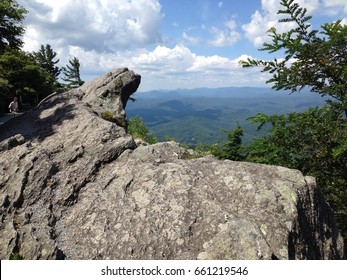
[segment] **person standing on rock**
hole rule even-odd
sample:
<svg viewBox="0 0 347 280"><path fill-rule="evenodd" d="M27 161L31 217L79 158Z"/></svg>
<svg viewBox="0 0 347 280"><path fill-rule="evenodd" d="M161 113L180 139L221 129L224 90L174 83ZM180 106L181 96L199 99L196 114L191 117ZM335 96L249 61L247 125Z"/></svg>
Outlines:
<svg viewBox="0 0 347 280"><path fill-rule="evenodd" d="M12 112L15 118L16 114L17 112L18 114L18 102L17 97L14 97L13 101L10 103L8 108L9 108L11 114Z"/></svg>

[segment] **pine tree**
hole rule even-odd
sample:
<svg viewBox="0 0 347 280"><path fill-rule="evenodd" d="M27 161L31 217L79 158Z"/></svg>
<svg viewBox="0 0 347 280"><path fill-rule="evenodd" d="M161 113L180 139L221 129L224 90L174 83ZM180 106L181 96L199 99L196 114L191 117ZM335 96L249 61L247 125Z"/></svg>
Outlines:
<svg viewBox="0 0 347 280"><path fill-rule="evenodd" d="M224 158L227 159L231 160L238 161L244 160L245 157L242 153L242 140L243 134L244 136L243 130L239 124L235 129L228 132L227 135L227 140L228 141L223 144L223 149L222 151L224 155Z"/></svg>
<svg viewBox="0 0 347 280"><path fill-rule="evenodd" d="M286 116L282 115L268 116L264 114L259 114L251 119L259 124L259 128L270 127L270 134L256 139L249 148L248 160L263 163L279 165L301 170L305 175L311 175L316 177L319 185L334 211L336 219L345 239L345 253L347 253L347 209L346 205L347 197L347 102L347 25L343 25L341 21L322 25L321 31L313 30L308 22L312 18L306 15L307 11L292 0L281 0L281 5L285 8L277 13L288 16L280 22L294 22L296 27L287 32L278 33L275 27L268 30L273 42L264 44L263 50L272 53L280 51L284 52L285 58L271 61L250 59L242 63L245 67L256 66L263 66L263 72L268 72L273 75L268 81L276 90L285 89L294 92L299 91L305 87L318 94L330 97L325 108L314 108L302 113L292 113Z"/></svg>
<svg viewBox="0 0 347 280"><path fill-rule="evenodd" d="M220 143L216 144L211 147L211 151L213 155L220 159L227 159L237 161L241 161L245 159L246 157L245 152L245 148L242 144L242 138L244 134L242 127L238 124L236 128L232 130L228 131L224 131L227 137L227 141Z"/></svg>
<svg viewBox="0 0 347 280"><path fill-rule="evenodd" d="M55 66L59 63L60 59L56 59L57 53L52 49L51 45L47 44L45 45L47 46L41 45L41 49L37 52L33 52L33 56L36 61L47 74L47 83L51 86L52 90L52 92L55 91L59 90L61 86L58 80L61 70L58 66Z"/></svg>
<svg viewBox="0 0 347 280"><path fill-rule="evenodd" d="M74 57L73 59L69 60L69 64L71 65L66 65L66 67L63 67L63 73L64 77L62 78L64 82L66 82L65 86L67 89L76 88L84 84L84 81L81 80L80 75L80 63L78 58Z"/></svg>
<svg viewBox="0 0 347 280"><path fill-rule="evenodd" d="M260 66L264 67L262 71L271 73L273 77L266 82L273 83L273 88L277 90L284 89L294 92L299 91L305 87L311 88L310 90L323 96L330 96L335 102L335 104L347 117L347 25L343 25L341 20L328 24L323 25L321 31L314 30L308 22L312 17L307 15L307 10L301 7L292 0L281 0L281 5L285 8L277 13L280 14L288 16L279 22L294 22L297 26L288 32L280 33L273 27L268 32L272 39L272 43L265 43L261 50L273 53L280 51L284 51L285 55L285 59L275 59L272 61L250 59L241 63L245 67L256 66Z"/></svg>

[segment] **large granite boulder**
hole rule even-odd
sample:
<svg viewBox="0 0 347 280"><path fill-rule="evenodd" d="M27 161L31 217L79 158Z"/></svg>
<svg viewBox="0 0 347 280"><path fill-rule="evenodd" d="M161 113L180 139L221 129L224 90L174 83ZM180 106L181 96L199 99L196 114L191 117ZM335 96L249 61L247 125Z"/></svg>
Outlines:
<svg viewBox="0 0 347 280"><path fill-rule="evenodd" d="M140 82L140 76L127 69L119 69L81 87L63 94L52 94L35 109L0 126L0 259L8 259L14 252L26 259L339 259L343 257L343 242L333 220L330 208L324 201L313 177L304 177L299 171L280 167L229 161L220 161L211 156L193 159L191 153L172 142L137 147L132 137L126 133L124 108L130 95L135 92Z"/></svg>

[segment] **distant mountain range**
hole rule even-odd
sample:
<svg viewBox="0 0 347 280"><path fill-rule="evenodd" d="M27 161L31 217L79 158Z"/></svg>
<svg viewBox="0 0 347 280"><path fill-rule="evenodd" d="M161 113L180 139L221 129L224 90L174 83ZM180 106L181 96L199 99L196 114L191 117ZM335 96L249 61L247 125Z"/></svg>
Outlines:
<svg viewBox="0 0 347 280"><path fill-rule="evenodd" d="M238 123L244 128L245 132L244 142L248 143L260 133L256 131L256 126L253 125L246 119L261 112L268 114L284 114L290 112L302 112L310 107L323 106L326 99L321 97L317 94L306 91L290 94L286 91L275 91L270 88L239 87L229 87L227 88L214 88L182 89L170 91L160 90L137 93L133 96L136 100L135 102L129 102L126 109L128 118L138 115L142 117L146 125L155 136L161 141L165 140L166 136L170 136L179 142L194 146L200 144L211 144L225 140L225 134L222 130L229 130L234 128Z"/></svg>

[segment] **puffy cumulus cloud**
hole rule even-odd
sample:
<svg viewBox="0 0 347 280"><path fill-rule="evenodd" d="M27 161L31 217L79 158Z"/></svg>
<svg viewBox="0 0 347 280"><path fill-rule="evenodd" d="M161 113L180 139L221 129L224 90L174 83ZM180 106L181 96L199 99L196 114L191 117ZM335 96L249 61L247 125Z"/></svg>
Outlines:
<svg viewBox="0 0 347 280"><path fill-rule="evenodd" d="M38 45L46 42L58 47L61 45L72 46L79 46L87 50L110 51L132 47L141 47L160 41L160 36L159 29L162 16L159 0L139 0L133 1L113 0L19 0L17 1L29 11L26 20L27 31L24 37L25 47L30 50Z"/></svg>
<svg viewBox="0 0 347 280"><path fill-rule="evenodd" d="M178 45L172 48L162 46L157 46L154 50L150 51L143 49L132 51L108 53L98 53L94 50L86 51L79 47L70 47L65 55L72 57L80 57L82 77L86 80L98 76L118 67L128 67L143 76L139 91L143 91L160 88L165 89L207 87L240 86L264 86L265 82L268 78L267 74L262 74L259 69L244 69L239 65L239 61L247 59L249 57L244 55L234 59L214 55L210 56L197 55L188 48L183 45Z"/></svg>
<svg viewBox="0 0 347 280"><path fill-rule="evenodd" d="M212 55L214 56L196 56L192 64L192 66L187 69L187 72L194 72L202 74L208 74L206 75L221 73L233 70L239 65L234 61L236 60L231 60L227 58L216 55Z"/></svg>
<svg viewBox="0 0 347 280"><path fill-rule="evenodd" d="M236 21L234 20L230 20L225 23L225 28L223 29L218 29L220 28L213 27L210 29L210 33L215 37L207 43L212 46L217 47L222 47L231 46L240 40L242 37L240 33L236 31L237 25Z"/></svg>
<svg viewBox="0 0 347 280"><path fill-rule="evenodd" d="M164 46L157 46L153 51L149 52L148 51L137 54L132 57L131 62L134 68L138 69L150 75L163 75L163 79L167 75L179 75L185 73L187 68L192 64L195 59L195 55L186 47L182 45L178 45L173 48L169 48Z"/></svg>
<svg viewBox="0 0 347 280"><path fill-rule="evenodd" d="M278 21L284 16L276 13L283 8L278 0L262 0L262 11L255 11L251 17L251 22L243 25L242 28L245 32L245 36L252 42L254 46L258 48L262 46L264 42L270 40L266 33L270 28L275 27L279 32L283 32L287 31L293 27L294 25L290 23L280 24ZM320 0L297 0L296 2L302 7L307 8L309 13L311 13L318 9L320 5Z"/></svg>
<svg viewBox="0 0 347 280"><path fill-rule="evenodd" d="M140 54L132 59L133 68L143 75L142 84L140 90L143 91L153 88L171 89L178 88L219 87L236 86L264 86L266 80L269 78L267 74L260 73L259 69L245 69L240 66L239 61L246 59L245 55L232 59L216 55L210 56L197 55L183 45L179 45L173 48L157 47L153 52Z"/></svg>

